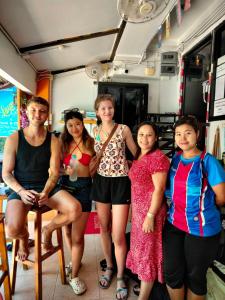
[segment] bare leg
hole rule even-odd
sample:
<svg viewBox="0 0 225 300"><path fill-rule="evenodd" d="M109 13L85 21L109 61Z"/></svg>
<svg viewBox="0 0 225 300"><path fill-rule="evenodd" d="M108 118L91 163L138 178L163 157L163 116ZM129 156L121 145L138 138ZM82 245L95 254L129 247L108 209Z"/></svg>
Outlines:
<svg viewBox="0 0 225 300"><path fill-rule="evenodd" d="M99 220L100 224L101 233L100 238L101 236L101 243L104 255L106 260L107 266L109 269L106 270L104 274L105 275L109 278L109 281L111 281L110 279L112 276L112 272L113 266L111 250L112 249L111 228L111 205L98 202L97 201L96 206ZM106 286L110 283L102 277L101 276L100 283L102 286Z"/></svg>
<svg viewBox="0 0 225 300"><path fill-rule="evenodd" d="M128 291L126 285L126 284L123 279L124 273L125 264L126 260L127 248L125 236L126 227L128 218L129 209L129 205L125 204L127 205L113 205L112 208L112 235L114 243L115 249L115 254L117 265L117 299L125 299L127 296Z"/></svg>
<svg viewBox="0 0 225 300"><path fill-rule="evenodd" d="M197 295L193 293L190 289L188 289L187 298L189 300L205 300L205 295Z"/></svg>
<svg viewBox="0 0 225 300"><path fill-rule="evenodd" d="M61 190L48 199L48 201L47 205L51 208L56 210L60 213L54 217L42 230L44 238L44 243L47 247L47 250L52 247L52 242L51 240L52 236L52 232L56 229L76 221L77 220L78 220L81 215L81 206L78 200L77 200L67 192L63 190Z"/></svg>
<svg viewBox="0 0 225 300"><path fill-rule="evenodd" d="M174 289L170 288L167 284L167 287L169 294L171 300L184 300L184 285L182 288L176 289Z"/></svg>
<svg viewBox="0 0 225 300"><path fill-rule="evenodd" d="M19 243L18 258L23 261L27 259L28 255L29 255L28 240L29 235L26 222L27 222L27 215L31 206L27 205L25 205L22 201L17 199L14 200L14 199L7 202L6 215L6 229L7 235L11 238L20 240Z"/></svg>
<svg viewBox="0 0 225 300"><path fill-rule="evenodd" d="M117 277L119 278L123 277L123 276L125 265L127 251L127 247L126 243L125 234L128 216L129 210L129 205L113 205L112 210L112 235L115 247L115 253L117 264Z"/></svg>
<svg viewBox="0 0 225 300"><path fill-rule="evenodd" d="M67 224L69 225L64 226L64 235L67 246L67 247L69 250L70 252L72 249L72 224Z"/></svg>
<svg viewBox="0 0 225 300"><path fill-rule="evenodd" d="M89 216L89 212L83 212L81 216L77 221L72 224L72 278L78 277L78 273L80 268L81 260L83 256L84 246L84 234L86 227L87 221Z"/></svg>
<svg viewBox="0 0 225 300"><path fill-rule="evenodd" d="M141 281L140 293L138 299L139 300L148 300L149 298L149 296L151 292L154 282L149 282Z"/></svg>

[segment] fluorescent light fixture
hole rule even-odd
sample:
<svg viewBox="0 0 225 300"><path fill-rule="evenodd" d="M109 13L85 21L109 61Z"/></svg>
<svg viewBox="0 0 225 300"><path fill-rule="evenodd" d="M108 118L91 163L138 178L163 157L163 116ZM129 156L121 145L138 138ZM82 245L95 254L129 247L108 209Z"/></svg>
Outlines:
<svg viewBox="0 0 225 300"><path fill-rule="evenodd" d="M18 88L23 91L27 93L32 94L32 92L20 83L17 81L12 77L0 68L0 76L1 76L11 83Z"/></svg>

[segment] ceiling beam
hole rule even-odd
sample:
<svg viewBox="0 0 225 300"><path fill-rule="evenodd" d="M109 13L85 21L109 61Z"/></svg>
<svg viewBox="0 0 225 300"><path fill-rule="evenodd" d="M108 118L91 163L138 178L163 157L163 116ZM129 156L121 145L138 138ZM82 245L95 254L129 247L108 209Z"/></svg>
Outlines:
<svg viewBox="0 0 225 300"><path fill-rule="evenodd" d="M114 29L98 32L92 33L90 34L82 35L74 37L62 39L57 40L44 43L40 44L32 45L27 47L23 47L18 50L22 53L28 53L34 51L35 51L46 48L62 45L66 44L71 43L77 42L85 40L90 39L101 37L114 34L118 34L120 30L120 28L116 28Z"/></svg>
<svg viewBox="0 0 225 300"><path fill-rule="evenodd" d="M123 33L126 25L128 23L124 20L123 20L119 28L119 33L118 31L117 37L114 43L112 51L110 58L111 61L113 61L115 57L116 53L118 47Z"/></svg>
<svg viewBox="0 0 225 300"><path fill-rule="evenodd" d="M127 22L123 20L120 26L117 30L117 36L113 46L112 52L109 60L105 60L99 61L104 64L105 63L109 63L113 62L116 52L117 49L123 33ZM52 75L54 75L71 71L79 70L80 69L85 68L85 65L80 65L80 66L64 69L56 70L51 72Z"/></svg>
<svg viewBox="0 0 225 300"><path fill-rule="evenodd" d="M51 72L52 75L56 75L62 73L73 71L85 68L87 66L83 65L79 65L81 66L72 67L72 68L63 69L52 71ZM109 60L103 60L99 62L103 64L113 62Z"/></svg>

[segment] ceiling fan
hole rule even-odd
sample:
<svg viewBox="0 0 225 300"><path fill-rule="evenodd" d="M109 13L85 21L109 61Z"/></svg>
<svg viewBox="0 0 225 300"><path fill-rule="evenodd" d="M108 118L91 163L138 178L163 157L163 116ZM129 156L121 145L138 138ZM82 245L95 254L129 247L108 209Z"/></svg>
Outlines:
<svg viewBox="0 0 225 300"><path fill-rule="evenodd" d="M169 0L118 0L117 5L118 12L122 19L128 22L135 23L141 23L149 21L155 18L163 12L167 6L169 2Z"/></svg>

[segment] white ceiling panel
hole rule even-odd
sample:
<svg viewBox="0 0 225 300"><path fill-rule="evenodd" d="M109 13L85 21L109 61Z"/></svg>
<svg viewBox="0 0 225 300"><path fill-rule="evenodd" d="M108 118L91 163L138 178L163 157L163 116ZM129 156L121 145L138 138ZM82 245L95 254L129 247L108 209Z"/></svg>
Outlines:
<svg viewBox="0 0 225 300"><path fill-rule="evenodd" d="M2 24L10 35L15 41L19 47L24 47L60 39L82 35L106 30L119 27L120 19L116 7L117 0L34 0L0 0L0 19Z"/></svg>
<svg viewBox="0 0 225 300"><path fill-rule="evenodd" d="M31 54L30 57L31 62L36 66L38 70L48 69L54 71L54 70L71 68L69 67L74 66L85 65L92 62L103 60L108 60L110 57L113 42L116 36L114 35L107 36L83 41L75 43L68 44L61 50L57 47L52 48L48 50L47 49L41 52L35 54Z"/></svg>

